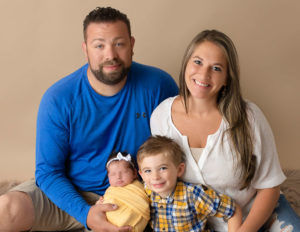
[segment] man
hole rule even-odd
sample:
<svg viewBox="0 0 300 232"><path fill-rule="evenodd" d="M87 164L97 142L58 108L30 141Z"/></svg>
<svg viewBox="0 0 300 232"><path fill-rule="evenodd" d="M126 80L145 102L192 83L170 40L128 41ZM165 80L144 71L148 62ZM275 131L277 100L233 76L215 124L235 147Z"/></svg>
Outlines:
<svg viewBox="0 0 300 232"><path fill-rule="evenodd" d="M117 206L107 204L101 205L92 205L104 193L109 184L105 167L107 157L113 151L126 151L135 156L138 148L150 135L149 120L151 113L158 104L167 97L177 95L178 89L173 79L162 70L132 62L133 48L135 40L131 35L130 23L126 15L113 8L97 8L88 14L84 21L84 41L82 47L88 63L73 73L59 81L49 88L42 98L39 109L37 123L36 156L36 182L26 182L0 198L0 231L51 230L66 230L88 228L95 232L102 231L130 231L130 226L118 227L106 222L105 211L115 210Z"/></svg>

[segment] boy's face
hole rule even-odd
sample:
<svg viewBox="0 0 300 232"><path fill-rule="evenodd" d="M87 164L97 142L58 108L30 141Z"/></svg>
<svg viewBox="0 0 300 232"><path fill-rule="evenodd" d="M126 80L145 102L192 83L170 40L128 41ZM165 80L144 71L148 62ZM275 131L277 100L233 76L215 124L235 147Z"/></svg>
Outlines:
<svg viewBox="0 0 300 232"><path fill-rule="evenodd" d="M185 163L180 163L177 167L173 162L168 156L163 153L146 157L139 163L139 168L140 166L139 172L143 180L146 184L148 188L157 193L162 197L167 197L172 193L175 188L177 182L177 178L183 175L184 171Z"/></svg>

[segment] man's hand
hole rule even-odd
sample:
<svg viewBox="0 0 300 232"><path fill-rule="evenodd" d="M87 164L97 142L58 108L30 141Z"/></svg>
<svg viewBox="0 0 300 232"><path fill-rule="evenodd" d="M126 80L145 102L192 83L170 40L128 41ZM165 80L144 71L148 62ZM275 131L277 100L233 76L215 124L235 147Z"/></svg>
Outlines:
<svg viewBox="0 0 300 232"><path fill-rule="evenodd" d="M104 197L102 196L100 196L98 200L95 204L103 204L104 200Z"/></svg>
<svg viewBox="0 0 300 232"><path fill-rule="evenodd" d="M94 232L129 232L133 229L129 226L118 227L108 222L105 213L108 211L116 210L118 206L111 204L96 204L91 207L88 214L87 219L87 226Z"/></svg>

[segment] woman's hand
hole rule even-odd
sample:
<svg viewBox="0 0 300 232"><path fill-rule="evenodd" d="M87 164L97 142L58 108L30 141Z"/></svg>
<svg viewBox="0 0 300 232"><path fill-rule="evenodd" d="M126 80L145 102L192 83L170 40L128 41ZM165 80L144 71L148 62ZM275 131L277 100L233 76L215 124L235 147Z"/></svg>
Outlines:
<svg viewBox="0 0 300 232"><path fill-rule="evenodd" d="M242 212L241 208L237 203L236 205L235 212L233 216L228 220L228 232L237 232L241 226L242 224Z"/></svg>

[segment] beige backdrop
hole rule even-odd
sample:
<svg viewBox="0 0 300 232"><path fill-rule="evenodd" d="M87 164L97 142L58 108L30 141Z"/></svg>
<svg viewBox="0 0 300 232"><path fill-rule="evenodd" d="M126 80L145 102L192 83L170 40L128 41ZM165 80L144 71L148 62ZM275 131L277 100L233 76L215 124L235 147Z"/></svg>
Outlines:
<svg viewBox="0 0 300 232"><path fill-rule="evenodd" d="M27 179L34 176L35 149L35 125L38 106L42 94L52 83L73 71L86 62L81 51L82 33L82 22L86 14L97 6L113 6L126 13L131 20L133 34L136 39L134 59L140 62L157 66L167 71L177 80L181 59L185 48L194 35L204 29L218 29L229 35L235 43L240 56L242 75L242 87L244 96L253 101L263 110L273 129L280 159L283 168L300 168L299 144L300 134L300 93L298 89L300 85L299 69L300 63L300 25L300 0L243 0L208 0L111 0L107 1L85 0L0 0L0 65L1 69L0 102L1 109L0 120L0 180L15 179Z"/></svg>

